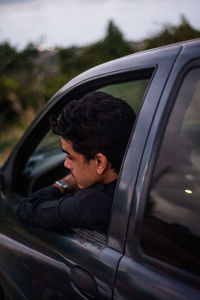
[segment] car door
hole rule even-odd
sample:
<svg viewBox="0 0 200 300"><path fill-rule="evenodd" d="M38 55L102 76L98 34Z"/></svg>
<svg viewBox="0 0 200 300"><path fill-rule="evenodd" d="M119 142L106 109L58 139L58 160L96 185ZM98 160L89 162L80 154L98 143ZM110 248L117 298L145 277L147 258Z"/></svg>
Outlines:
<svg viewBox="0 0 200 300"><path fill-rule="evenodd" d="M145 148L137 180L130 193L130 199L132 199L132 213L130 219L125 254L120 261L116 277L114 293L114 299L200 299L200 229L199 225L200 211L199 201L200 195L200 106L200 45L197 41L183 47L170 75L154 117ZM129 152L126 158L125 164L132 165L133 153ZM140 114L141 122L147 116ZM130 177L132 176L130 167ZM121 181L123 176L122 172Z"/></svg>
<svg viewBox="0 0 200 300"><path fill-rule="evenodd" d="M64 105L72 99L81 97L85 93L99 89L123 98L131 104L139 115L148 108L148 115L143 126L142 135L140 117L133 128L132 141L128 148L132 149L131 144L137 142L137 147L134 148L134 171L135 177L131 179L133 185L135 180L153 116L166 82L180 49L180 46L162 51L156 50L155 52L131 56L100 66L80 75L69 83L54 96L27 131L3 168L0 208L1 237L0 242L0 281L2 292L12 299L76 299L111 299L117 267L123 254L128 221L131 206L129 185L130 181L129 174L131 166L122 163L122 169L123 179L119 178L115 193L110 224L107 234L86 230L82 228L71 229L60 232L51 232L46 230L23 225L15 218L15 210L20 198L38 188L52 183L58 174L65 172L62 165L64 159L56 146L57 141L53 141L53 149L48 141L50 135L48 121L51 114L57 112ZM124 189L124 177L127 182L128 189Z"/></svg>

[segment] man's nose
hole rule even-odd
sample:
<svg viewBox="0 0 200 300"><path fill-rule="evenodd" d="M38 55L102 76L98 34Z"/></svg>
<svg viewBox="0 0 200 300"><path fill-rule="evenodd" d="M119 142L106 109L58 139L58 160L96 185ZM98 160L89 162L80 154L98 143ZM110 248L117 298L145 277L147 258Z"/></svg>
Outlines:
<svg viewBox="0 0 200 300"><path fill-rule="evenodd" d="M64 162L64 166L69 169L71 169L71 165L68 158L67 156Z"/></svg>

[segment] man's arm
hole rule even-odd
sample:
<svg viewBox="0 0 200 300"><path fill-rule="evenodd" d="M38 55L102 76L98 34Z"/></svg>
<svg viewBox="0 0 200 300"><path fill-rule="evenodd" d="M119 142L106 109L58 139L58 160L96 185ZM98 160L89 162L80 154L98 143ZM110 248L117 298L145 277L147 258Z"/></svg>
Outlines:
<svg viewBox="0 0 200 300"><path fill-rule="evenodd" d="M67 193L63 194L57 187L53 186L46 188L44 188L30 195L21 201L17 210L17 216L22 222L28 225L49 229L60 230L68 227L84 227L96 230L106 230L110 215L112 204L112 200L116 183L108 183L106 189L103 185L99 185L79 190L73 194Z"/></svg>
<svg viewBox="0 0 200 300"><path fill-rule="evenodd" d="M52 229L61 228L67 227L62 221L59 214L59 208L62 201L67 201L68 211L69 216L65 215L69 221L69 226L74 224L70 224L71 217L73 216L73 222L78 223L79 217L76 213L73 203L73 194L77 189L77 185L75 180L71 174L70 174L60 180L68 185L67 193L66 191L65 194L63 188L58 185L54 183L53 185L49 187L43 188L29 195L22 200L19 204L16 212L19 219L25 224L40 227Z"/></svg>

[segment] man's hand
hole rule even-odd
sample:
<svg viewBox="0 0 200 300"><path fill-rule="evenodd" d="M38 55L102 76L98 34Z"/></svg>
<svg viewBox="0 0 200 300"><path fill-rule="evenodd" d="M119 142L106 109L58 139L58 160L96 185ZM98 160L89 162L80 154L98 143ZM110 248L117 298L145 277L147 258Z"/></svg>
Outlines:
<svg viewBox="0 0 200 300"><path fill-rule="evenodd" d="M72 175L71 173L66 176L60 179L60 180L66 184L67 184L68 188L67 189L68 191L73 192L77 191L79 188L77 184L76 180ZM64 192L63 188L59 186L55 183L52 185L55 186L60 189L61 192Z"/></svg>
<svg viewBox="0 0 200 300"><path fill-rule="evenodd" d="M59 179L68 185L68 190L71 191L77 191L79 189L77 184L76 180L71 173L69 174L61 179Z"/></svg>

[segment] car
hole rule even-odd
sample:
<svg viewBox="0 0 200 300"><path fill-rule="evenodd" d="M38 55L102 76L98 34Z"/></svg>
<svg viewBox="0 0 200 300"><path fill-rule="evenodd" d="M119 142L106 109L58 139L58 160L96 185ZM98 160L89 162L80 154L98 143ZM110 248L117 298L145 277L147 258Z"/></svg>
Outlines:
<svg viewBox="0 0 200 300"><path fill-rule="evenodd" d="M97 66L79 75L70 81L52 97L27 130L0 171L0 299L167 299L200 299L200 114L200 38L133 54ZM81 228L71 228L62 232L45 230L22 224L17 218L15 212L20 199L30 193L53 182L67 173L63 165L64 159L58 136L52 134L49 127L49 116L57 112L72 99L77 99L89 92L98 90L105 91L128 102L138 115L121 166L120 174L115 192L109 226L107 233Z"/></svg>

